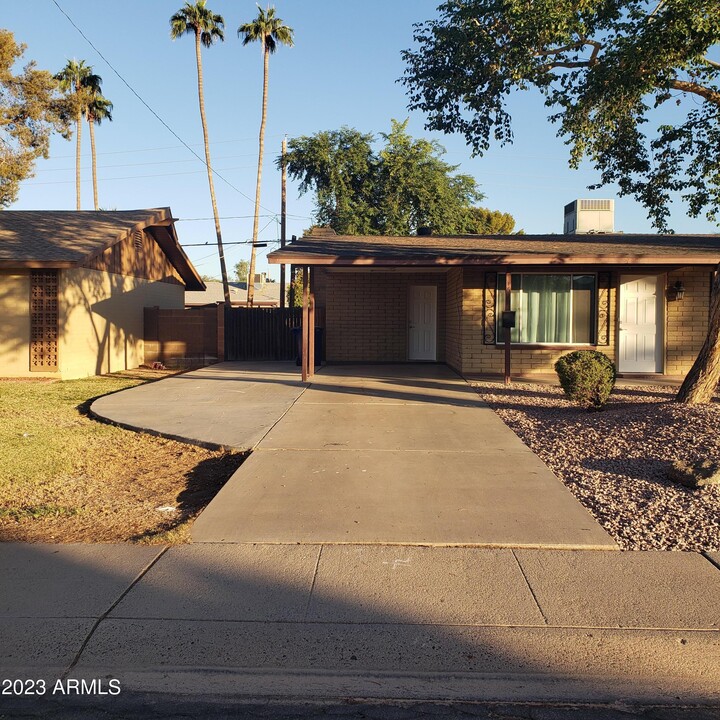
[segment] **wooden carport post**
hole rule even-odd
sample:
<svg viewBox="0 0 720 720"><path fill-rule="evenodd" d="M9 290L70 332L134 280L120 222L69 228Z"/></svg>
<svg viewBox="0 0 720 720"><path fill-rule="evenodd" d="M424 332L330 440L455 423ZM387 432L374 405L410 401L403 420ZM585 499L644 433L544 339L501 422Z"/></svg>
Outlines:
<svg viewBox="0 0 720 720"><path fill-rule="evenodd" d="M308 343L309 347L308 358L308 377L311 378L314 376L315 364L315 303L314 294L312 291L312 280L313 272L309 268L309 294L308 310L309 318L309 326L308 330L309 338Z"/></svg>
<svg viewBox="0 0 720 720"><path fill-rule="evenodd" d="M504 353L505 365L504 382L507 386L511 381L511 339L512 329L508 327L503 327L504 335ZM505 299L504 308L505 312L511 312L511 302L512 280L511 274L509 268L505 275Z"/></svg>
<svg viewBox="0 0 720 720"><path fill-rule="evenodd" d="M311 306L309 268L308 266L303 266L303 299L302 322L302 350L301 354L302 380L304 383L313 374L314 368L314 357L312 357L314 348L314 337L311 341L311 331L314 335L314 330L311 329L311 324L314 325L314 312L311 312Z"/></svg>

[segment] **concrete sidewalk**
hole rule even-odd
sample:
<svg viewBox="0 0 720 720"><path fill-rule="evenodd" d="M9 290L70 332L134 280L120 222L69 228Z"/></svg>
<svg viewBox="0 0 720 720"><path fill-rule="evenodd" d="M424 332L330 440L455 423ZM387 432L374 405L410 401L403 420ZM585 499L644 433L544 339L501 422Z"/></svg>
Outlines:
<svg viewBox="0 0 720 720"><path fill-rule="evenodd" d="M167 549L137 546L0 544L0 576L7 579L0 588L0 676L8 678L43 678L52 685L60 677L118 679L125 695L139 692L170 693L176 696L226 696L238 699L288 698L318 701L357 698L451 701L641 702L720 705L720 571L708 558L694 553L609 552L417 547L195 544ZM6 712L15 707L62 701L63 697L1 698ZM112 709L113 697L97 697L98 707Z"/></svg>
<svg viewBox="0 0 720 720"><path fill-rule="evenodd" d="M480 399L476 392L459 376L443 365L325 366L285 415L256 446L252 456L244 463L195 522L191 533L194 542L333 543L381 543L614 549L618 546L556 477Z"/></svg>

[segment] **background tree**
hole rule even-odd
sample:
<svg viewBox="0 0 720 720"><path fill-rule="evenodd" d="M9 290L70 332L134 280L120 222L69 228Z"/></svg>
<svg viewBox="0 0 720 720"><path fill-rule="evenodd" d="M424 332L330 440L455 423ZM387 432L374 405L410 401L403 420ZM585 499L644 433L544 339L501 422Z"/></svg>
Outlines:
<svg viewBox="0 0 720 720"><path fill-rule="evenodd" d="M247 282L249 277L249 262L243 259L237 262L235 266L235 272L238 282Z"/></svg>
<svg viewBox="0 0 720 720"><path fill-rule="evenodd" d="M101 78L92 72L92 67L86 64L85 61L72 59L68 61L63 69L56 75L60 88L66 95L68 106L74 118L76 130L76 209L81 211L81 149L82 121L87 112L88 105L92 97L100 93Z"/></svg>
<svg viewBox="0 0 720 720"><path fill-rule="evenodd" d="M13 72L14 65L24 55L25 45L17 44L11 31L0 29L0 209L6 208L16 200L21 182L32 175L35 161L40 157L48 157L50 136L54 132L60 132L67 138L70 132L65 116L65 102L58 92L58 82L49 71L37 69L35 63L30 61L18 75Z"/></svg>
<svg viewBox="0 0 720 720"><path fill-rule="evenodd" d="M287 307L303 307L303 285L302 268L296 268L295 273L288 284L286 292L286 303Z"/></svg>
<svg viewBox="0 0 720 720"><path fill-rule="evenodd" d="M412 138L407 132L407 120L402 123L392 119L390 134L380 133L385 143L379 154L378 173L378 229L382 234L395 235L406 235L417 231L419 227L428 226L440 234L452 234L460 231L465 209L483 197L474 178L463 174L453 174L457 167L445 163L441 158L445 151L437 142Z"/></svg>
<svg viewBox="0 0 720 720"><path fill-rule="evenodd" d="M204 100L202 60L201 51L202 46L209 47L216 41L224 41L224 21L221 15L212 13L206 6L206 0L198 0L193 4L188 2L170 18L171 38L174 40L186 34L193 35L195 40L198 94L199 106L204 139L205 159L216 233L225 304L231 304L220 222L214 187L209 144L209 139Z"/></svg>
<svg viewBox="0 0 720 720"><path fill-rule="evenodd" d="M285 162L290 177L298 181L301 195L312 190L315 194L315 221L320 225L328 225L340 234L411 235L423 226L429 226L440 235L473 232L470 211L481 210L473 205L483 197L474 178L464 174L455 174L457 167L445 163L441 157L445 150L438 144L424 139L414 139L407 132L407 122L401 123L393 120L390 133L379 135L384 142L378 153L373 150L374 137L345 126L337 131L326 131L290 140Z"/></svg>
<svg viewBox="0 0 720 720"><path fill-rule="evenodd" d="M243 37L243 46L258 40L261 44L263 59L263 88L261 122L259 136L259 149L253 229L249 273L252 278L255 273L256 249L258 237L260 202L265 128L266 124L269 70L269 56L275 52L279 44L293 46L293 31L291 27L285 26L280 18L276 17L274 7L270 7L265 11L258 5L258 17L250 23L245 23L238 28L238 35ZM247 304L252 307L254 295L253 283L248 283Z"/></svg>
<svg viewBox="0 0 720 720"><path fill-rule="evenodd" d="M515 219L511 214L485 208L481 207L472 207L466 209L462 223L462 233L490 235L524 234L525 233L521 230L514 233L515 223Z"/></svg>
<svg viewBox="0 0 720 720"><path fill-rule="evenodd" d="M303 136L289 140L286 165L291 178L299 181L299 190L301 195L311 191L315 192L315 220L318 225L329 226L342 234L375 234L377 210L375 192L378 159L372 149L373 135L362 133L355 129L344 126L340 130L319 132L311 136ZM278 158L278 166L282 159Z"/></svg>
<svg viewBox="0 0 720 720"><path fill-rule="evenodd" d="M90 140L91 144L91 157L93 190L94 210L99 210L97 172L97 157L94 127L101 124L103 120L112 121L112 114L113 106L111 102L101 94L99 82L97 88L93 88L90 94L86 108L86 116L89 127Z"/></svg>
<svg viewBox="0 0 720 720"><path fill-rule="evenodd" d="M416 49L403 52L407 66L403 81L409 91L410 107L428 113L427 128L462 133L478 155L487 149L492 138L503 143L512 141L511 117L506 104L511 91L538 88L570 149L570 165L576 168L584 157L591 159L601 179L592 189L617 182L621 195L632 195L645 206L655 227L666 231L672 193L680 192L694 218L704 212L708 219L717 223L720 203L720 64L709 56L720 44L720 2L713 0L535 0L529 13L527 0L452 0L440 5L438 19L415 25ZM708 402L720 379L720 312L712 312L706 342L676 398L684 402ZM716 274L711 305L716 308L720 302L720 274ZM669 106L664 121L655 119L655 110Z"/></svg>

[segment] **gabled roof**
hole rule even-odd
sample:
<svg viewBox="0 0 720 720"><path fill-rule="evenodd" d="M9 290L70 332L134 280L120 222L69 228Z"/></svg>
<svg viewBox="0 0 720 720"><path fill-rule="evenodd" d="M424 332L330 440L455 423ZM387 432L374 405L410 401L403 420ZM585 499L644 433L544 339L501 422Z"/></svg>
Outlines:
<svg viewBox="0 0 720 720"><path fill-rule="evenodd" d="M179 244L175 231L170 207L142 210L110 211L0 211L0 268L67 268L78 267L127 237L133 232L148 229L190 289L202 289L204 284Z"/></svg>
<svg viewBox="0 0 720 720"><path fill-rule="evenodd" d="M685 264L715 265L720 261L720 235L661 235L612 233L592 235L525 235L401 236L306 236L270 253L267 261L277 264L356 266L364 265L399 266L403 265L434 266L471 265L620 264L670 265Z"/></svg>

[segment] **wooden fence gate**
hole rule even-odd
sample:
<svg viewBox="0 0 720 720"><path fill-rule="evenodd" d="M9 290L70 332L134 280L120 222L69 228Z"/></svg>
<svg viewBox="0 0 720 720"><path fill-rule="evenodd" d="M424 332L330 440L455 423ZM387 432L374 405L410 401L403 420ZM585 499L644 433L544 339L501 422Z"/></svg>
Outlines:
<svg viewBox="0 0 720 720"><path fill-rule="evenodd" d="M295 327L300 327L302 323L302 307L286 308L225 308L225 359L241 361L258 360L272 360L279 361L294 360L297 355L297 342L291 330Z"/></svg>

